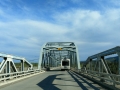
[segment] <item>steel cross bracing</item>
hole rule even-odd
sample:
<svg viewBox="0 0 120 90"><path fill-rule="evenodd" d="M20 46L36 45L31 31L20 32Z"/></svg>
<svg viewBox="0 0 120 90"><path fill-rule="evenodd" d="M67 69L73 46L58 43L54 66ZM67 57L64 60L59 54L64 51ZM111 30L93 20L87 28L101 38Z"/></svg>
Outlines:
<svg viewBox="0 0 120 90"><path fill-rule="evenodd" d="M22 71L26 71L24 69L24 64L28 65L29 68L27 69L32 70L33 69L33 65L26 60L26 59L21 57L15 56L8 54L0 53L0 57L3 59L1 63L0 64L0 73L10 73ZM16 66L14 61L16 60L21 62L21 63L20 69L22 70L18 70Z"/></svg>
<svg viewBox="0 0 120 90"><path fill-rule="evenodd" d="M86 75L91 75L91 77L98 78L103 82L107 82L112 83L115 88L115 84L120 84L120 46L115 47L113 48L102 52L88 57L81 70L81 73L88 74ZM116 64L115 62L111 61L111 62L109 61L111 57L113 61L115 58L113 60L114 54L115 55L119 58L116 60ZM113 54L113 57L110 56L112 56ZM115 65L113 64L115 63ZM118 68L115 68L116 67Z"/></svg>
<svg viewBox="0 0 120 90"><path fill-rule="evenodd" d="M80 70L80 64L78 51L77 47L74 42L49 42L44 45L43 46L40 53L40 57L38 66L38 70L39 68L40 70L45 67L55 67L60 66L60 62L62 58L63 59L65 57L70 59L70 64L71 68L73 68L79 70Z"/></svg>

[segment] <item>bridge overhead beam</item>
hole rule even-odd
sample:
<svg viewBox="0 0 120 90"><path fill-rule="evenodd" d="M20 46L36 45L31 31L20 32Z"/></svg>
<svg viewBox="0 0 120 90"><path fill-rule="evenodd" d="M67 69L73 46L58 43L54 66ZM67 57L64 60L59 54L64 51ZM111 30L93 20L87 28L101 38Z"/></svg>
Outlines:
<svg viewBox="0 0 120 90"><path fill-rule="evenodd" d="M76 47L75 43L71 42L49 42L44 45L43 46L41 49L39 61L38 69L41 70L42 69L41 66L42 62L41 62L43 58L41 57L43 57L42 54L43 53L44 54L48 54L46 55L47 59L46 57L45 62L48 62L49 66L59 66L60 64L61 59L65 57L68 58L72 57L71 58L71 62L73 62L70 64L75 64L76 62L76 65L75 65L77 69L80 69L80 63L78 51L77 46Z"/></svg>

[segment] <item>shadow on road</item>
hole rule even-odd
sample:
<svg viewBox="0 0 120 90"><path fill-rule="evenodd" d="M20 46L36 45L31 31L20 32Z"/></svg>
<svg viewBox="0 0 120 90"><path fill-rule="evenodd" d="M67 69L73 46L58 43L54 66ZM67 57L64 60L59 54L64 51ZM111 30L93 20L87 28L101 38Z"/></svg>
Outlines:
<svg viewBox="0 0 120 90"><path fill-rule="evenodd" d="M43 89L44 90L61 90L59 88L55 87L55 85L51 83L55 80L56 77L60 75L65 75L63 74L56 74L58 75L53 75L49 76L42 81L37 84L37 85Z"/></svg>
<svg viewBox="0 0 120 90"><path fill-rule="evenodd" d="M85 85L76 78L77 77L83 81L83 82L87 84L92 88L95 90L100 90L100 87L99 89L93 85L92 84L94 83L90 83L84 79L73 73L67 72L71 75L72 79L73 77L74 79L83 90L87 90L89 89L85 86L83 86ZM76 77L75 77L75 76L76 76Z"/></svg>
<svg viewBox="0 0 120 90"><path fill-rule="evenodd" d="M62 88L71 87L69 86L74 87L81 87L82 89L83 90L87 90L91 89L98 90L103 89L103 88L99 86L95 86L95 83L93 82L86 81L88 80L72 72L68 71L67 71L69 74L63 72L63 74L59 74L51 75L47 77L43 80L37 84L38 86L44 90L62 90L60 88ZM75 82L79 85L73 85L75 84L72 85L71 83L74 83ZM57 83L53 83L54 80L59 81ZM60 71L58 70L51 70L54 71ZM68 77L65 76L68 75ZM70 74L70 78L69 76ZM57 87L61 87L59 88ZM64 76L61 76L62 75Z"/></svg>

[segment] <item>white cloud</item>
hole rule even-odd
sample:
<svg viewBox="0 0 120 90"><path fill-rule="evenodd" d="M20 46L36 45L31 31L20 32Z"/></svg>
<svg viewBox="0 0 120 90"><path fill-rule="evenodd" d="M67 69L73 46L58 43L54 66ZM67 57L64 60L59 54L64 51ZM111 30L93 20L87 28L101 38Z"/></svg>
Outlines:
<svg viewBox="0 0 120 90"><path fill-rule="evenodd" d="M0 22L0 29L1 27L0 33L1 31L0 36L0 41L1 47L0 51L2 52L6 52L13 53L13 55L16 51L17 56L19 53L21 57L24 53L27 57L28 56L32 53L35 53L32 55L38 54L39 56L40 48L44 43L52 41L60 41L66 39L62 37L66 37L63 35L65 34L69 31L67 27L62 26L55 24L47 22L38 21L28 20L17 20L19 21L7 22ZM63 39L60 39L61 38Z"/></svg>
<svg viewBox="0 0 120 90"><path fill-rule="evenodd" d="M103 50L111 48L119 45L120 39L118 39L119 37L120 19L120 9L108 9L104 12L90 10L86 10L78 9L79 10L72 9L74 10L70 10L61 14L58 14L54 16L57 21L60 25L62 22L62 24L67 26L70 27L71 31L68 34L72 37L69 40L75 41L78 45L81 51L81 48L85 48L80 52L86 52L92 50L93 54L100 52ZM84 54L83 56L85 56Z"/></svg>
<svg viewBox="0 0 120 90"><path fill-rule="evenodd" d="M103 50L111 48L120 44L119 36L120 20L120 10L119 8L115 9L113 8L107 9L103 12L95 10L75 9L73 8L63 12L62 13L58 11L54 12L53 21L55 23L50 22L50 20L46 21L36 20L27 19L23 20L15 17L7 15L8 14L2 11L4 10L0 10L0 14L6 17L11 19L11 21L5 22L0 21L0 43L1 47L0 51L3 52L13 53L13 54L17 53L17 55L28 57L31 55L31 57L38 55L39 56L40 47L45 43L48 42L52 42L71 41L76 42L78 46L82 56L80 57L83 59L87 58L88 55L94 54ZM30 15L29 9L28 7L23 7L22 9L29 12ZM88 51L92 51L89 54ZM74 3L78 2L76 0Z"/></svg>
<svg viewBox="0 0 120 90"><path fill-rule="evenodd" d="M38 34L48 34L53 35L57 34L55 35L64 34L69 31L67 27L66 29L66 27L55 24L50 23L46 22L39 21L27 20L18 20L20 21L6 22L0 22L0 24L1 30L5 30L3 32L7 33L5 34L15 35L15 36L20 34L22 33L23 35L27 34L25 35L33 34L31 35ZM13 32L12 34L8 32Z"/></svg>
<svg viewBox="0 0 120 90"><path fill-rule="evenodd" d="M98 24L98 22L102 17L100 13L101 12L96 11L84 10L77 9L79 10L74 10L66 12L57 16L54 17L59 21L57 22L64 23L70 25L71 25L76 28L77 26L79 28L80 27L84 29L85 30L83 27L86 26L88 27L86 28L94 26L97 22Z"/></svg>
<svg viewBox="0 0 120 90"><path fill-rule="evenodd" d="M58 22L70 25L70 27L73 26L71 27L75 29L72 30L79 29L81 31L90 31L91 29L102 32L105 32L110 33L107 31L112 31L113 33L113 28L117 27L119 28L120 26L117 24L120 23L120 9L115 10L115 9L108 10L103 13L102 13L99 11L84 10L78 9L79 10L74 10L63 13L59 15L60 14L55 15L55 19L59 20L58 21ZM114 22L114 26L113 24Z"/></svg>

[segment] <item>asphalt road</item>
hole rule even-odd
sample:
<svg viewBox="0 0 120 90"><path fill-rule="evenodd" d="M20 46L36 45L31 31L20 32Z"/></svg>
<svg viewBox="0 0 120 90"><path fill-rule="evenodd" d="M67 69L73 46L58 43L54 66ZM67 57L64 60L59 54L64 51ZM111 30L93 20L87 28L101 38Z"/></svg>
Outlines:
<svg viewBox="0 0 120 90"><path fill-rule="evenodd" d="M53 70L51 71L50 71L40 74L37 75L26 79L24 80L18 81L20 82L15 82L15 83L4 86L1 88L0 89L1 90L107 90L103 88L97 84L93 83L95 82L90 81L87 79L74 73L75 72L67 71Z"/></svg>

